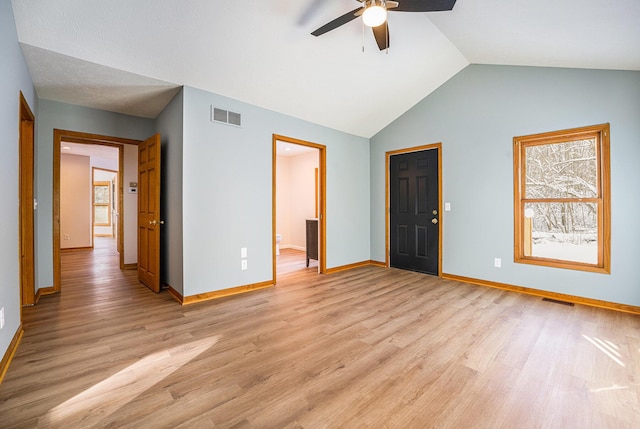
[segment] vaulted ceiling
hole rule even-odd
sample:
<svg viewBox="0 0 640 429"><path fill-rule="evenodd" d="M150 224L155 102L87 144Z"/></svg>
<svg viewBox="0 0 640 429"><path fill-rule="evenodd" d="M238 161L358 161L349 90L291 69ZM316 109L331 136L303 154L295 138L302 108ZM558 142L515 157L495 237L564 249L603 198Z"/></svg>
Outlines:
<svg viewBox="0 0 640 429"><path fill-rule="evenodd" d="M603 0L458 0L452 12L417 13L389 12L390 50L379 51L369 29L364 29L359 18L317 38L310 32L359 5L356 0L276 0L254 1L220 0L30 0L12 0L18 35L38 95L42 98L150 118L154 118L183 85L195 87L360 136L371 137L470 63L626 70L640 70L640 0Z"/></svg>

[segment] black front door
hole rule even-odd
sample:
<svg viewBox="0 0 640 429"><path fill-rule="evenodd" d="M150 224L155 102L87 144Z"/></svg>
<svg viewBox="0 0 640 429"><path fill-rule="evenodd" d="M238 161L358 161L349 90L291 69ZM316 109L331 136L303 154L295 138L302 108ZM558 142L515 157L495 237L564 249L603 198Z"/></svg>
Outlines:
<svg viewBox="0 0 640 429"><path fill-rule="evenodd" d="M394 155L390 157L390 261L392 267L438 275L439 229L439 218L438 149L430 149L421 151Z"/></svg>

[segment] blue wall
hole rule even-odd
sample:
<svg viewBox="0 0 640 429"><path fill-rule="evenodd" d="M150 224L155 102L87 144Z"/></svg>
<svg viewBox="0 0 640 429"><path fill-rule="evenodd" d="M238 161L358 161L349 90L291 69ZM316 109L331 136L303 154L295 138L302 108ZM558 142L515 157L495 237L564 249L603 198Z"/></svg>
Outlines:
<svg viewBox="0 0 640 429"><path fill-rule="evenodd" d="M19 196L19 95L21 90L32 111L36 113L36 101L34 88L21 50L18 43L16 29L10 0L0 0L0 83L0 147L2 154L0 158L0 194L4 202L0 207L0 308L4 308L5 316L5 326L0 332L0 361L3 357L20 326L20 303L19 218L18 202Z"/></svg>
<svg viewBox="0 0 640 429"><path fill-rule="evenodd" d="M277 134L326 145L327 159L327 213L327 268L370 260L369 227L369 139L351 135L190 87L184 87L183 189L184 241L184 296L272 280L272 135ZM211 105L242 114L242 128L210 122ZM240 247L248 248L248 271L240 270Z"/></svg>
<svg viewBox="0 0 640 429"><path fill-rule="evenodd" d="M452 211L443 213L443 272L457 275L632 305L640 306L640 285L635 267L640 250L640 224L637 219L640 208L640 195L637 190L640 180L640 143L640 72L470 65L371 139L371 255L374 260L385 261L385 151L439 142L443 144L443 201L451 202ZM610 123L611 127L612 262L610 275L513 263L513 137L517 136L598 124ZM502 257L502 268L493 268L493 257Z"/></svg>
<svg viewBox="0 0 640 429"><path fill-rule="evenodd" d="M181 90L165 108L156 119L156 132L161 135L162 149L162 170L161 218L166 222L161 229L161 281L169 285L175 290L181 294L183 293L183 244L183 216L182 212L183 204L182 178L183 174L183 91Z"/></svg>

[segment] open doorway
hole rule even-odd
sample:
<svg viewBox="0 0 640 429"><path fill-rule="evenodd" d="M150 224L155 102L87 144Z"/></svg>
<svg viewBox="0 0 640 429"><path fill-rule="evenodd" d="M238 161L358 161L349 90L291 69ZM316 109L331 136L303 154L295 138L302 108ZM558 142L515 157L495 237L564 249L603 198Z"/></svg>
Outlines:
<svg viewBox="0 0 640 429"><path fill-rule="evenodd" d="M69 249L92 248L94 244L94 236L100 236L117 238L113 227L117 222L119 211L116 202L119 191L114 186L117 180L119 167L119 147L71 143L63 141L61 145L60 168L60 225L62 237L61 244L61 249ZM114 239L114 248L117 249Z"/></svg>
<svg viewBox="0 0 640 429"><path fill-rule="evenodd" d="M97 239L108 238L111 240L101 240L102 242L111 243L111 247L117 252L117 220L119 213L116 203L118 199L119 188L118 183L118 170L103 168L92 166L92 198L91 202L92 216L92 234L95 248Z"/></svg>
<svg viewBox="0 0 640 429"><path fill-rule="evenodd" d="M273 141L273 232L274 242L273 271L274 283L277 275L303 270L315 270L320 273L324 273L326 269L325 254L325 176L325 146L281 136L274 136Z"/></svg>
<svg viewBox="0 0 640 429"><path fill-rule="evenodd" d="M63 277L71 269L70 264L79 256L71 257L71 252L86 252L80 259L91 265L86 267L94 273L98 268L103 272L104 268L119 267L119 249L117 244L118 228L114 228L123 209L117 203L120 190L115 187L118 182L121 146L73 143L63 140L60 144L60 182L59 187L61 250L61 269ZM102 276L108 276L104 271Z"/></svg>
<svg viewBox="0 0 640 429"><path fill-rule="evenodd" d="M99 249L99 253L107 252L114 261L107 266L114 266L120 269L128 268L128 257L135 261L137 218L136 214L137 194L125 192L124 182L137 182L137 146L140 141L54 129L54 222L53 226L54 262L54 293L61 291L61 252ZM94 179L106 178L96 182L110 182L98 190L97 201ZM111 174L94 176L98 170L109 170ZM106 206L103 202L107 190L109 199ZM97 229L95 223L96 215L99 227L108 227L105 229ZM109 237L105 231L113 231ZM129 214L125 223L125 212ZM71 187L66 187L65 182L69 183ZM126 252L133 254L127 257Z"/></svg>

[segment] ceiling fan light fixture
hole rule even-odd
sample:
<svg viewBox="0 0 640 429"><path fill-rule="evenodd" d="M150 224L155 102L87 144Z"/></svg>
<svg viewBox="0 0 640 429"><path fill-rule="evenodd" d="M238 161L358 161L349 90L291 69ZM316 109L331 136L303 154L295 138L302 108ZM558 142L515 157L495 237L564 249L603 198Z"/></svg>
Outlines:
<svg viewBox="0 0 640 429"><path fill-rule="evenodd" d="M370 6L366 7L362 15L363 23L370 27L376 27L383 24L387 18L387 11L385 7L381 5L376 2L372 2Z"/></svg>

